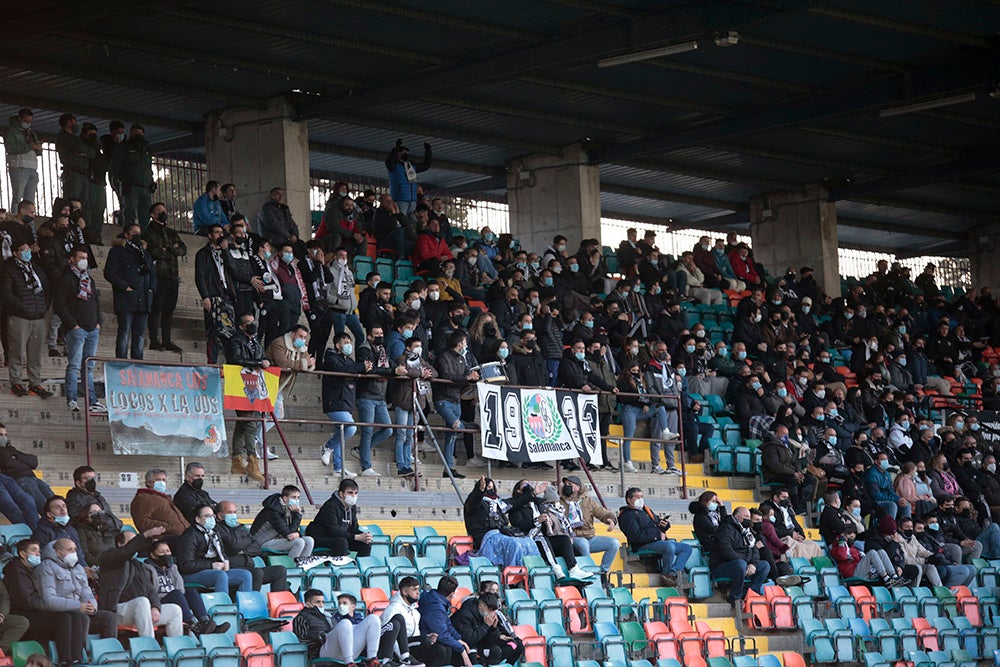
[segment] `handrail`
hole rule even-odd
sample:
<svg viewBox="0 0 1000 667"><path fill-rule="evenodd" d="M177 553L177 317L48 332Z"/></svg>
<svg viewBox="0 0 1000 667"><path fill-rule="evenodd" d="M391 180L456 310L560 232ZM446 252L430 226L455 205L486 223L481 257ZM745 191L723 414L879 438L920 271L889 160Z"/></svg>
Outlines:
<svg viewBox="0 0 1000 667"><path fill-rule="evenodd" d="M678 454L681 472L681 493L683 498L687 498L687 478L681 396L674 394L635 393L596 389L587 390L571 388L503 384L508 388L534 390L543 389L595 395L613 394L617 397L639 397L676 403L678 412L677 427L679 436L675 439L630 437L630 441L670 443L679 441ZM278 423L298 425L315 424L342 428L347 425L410 430L416 431L419 427L388 424L363 423L354 421L342 422L326 419L278 419L270 412L271 418L281 438L306 495L312 502L304 479ZM188 368L192 367L215 368L222 372L224 364L169 362L98 357L89 357L83 360L81 371L86 377L88 362L125 362L133 364ZM296 374L390 381L417 381L408 375L387 375L371 373L356 374L314 369L289 371ZM89 393L84 391L84 411L86 454L87 465L91 464L91 445L90 420L92 416L107 416L91 413L89 407ZM476 386L474 381L454 381L443 378L427 378L422 381L440 384L449 384L465 387ZM602 505L607 506L585 462L581 460L581 465ZM480 428L466 428L454 429L447 425L432 427L443 432L468 433L480 433ZM263 441L264 489L269 488L268 464L266 453L267 441ZM249 421L266 423L266 412L263 416L243 417L237 416L226 418L232 421ZM621 494L625 491L625 473L620 460L619 471ZM606 442L610 440L624 441L624 436L601 435L601 439ZM556 476L560 477L560 464L556 460ZM419 481L415 479L415 490L419 489ZM413 467L416 473L416 456ZM267 428L262 428L262 433L266 433Z"/></svg>

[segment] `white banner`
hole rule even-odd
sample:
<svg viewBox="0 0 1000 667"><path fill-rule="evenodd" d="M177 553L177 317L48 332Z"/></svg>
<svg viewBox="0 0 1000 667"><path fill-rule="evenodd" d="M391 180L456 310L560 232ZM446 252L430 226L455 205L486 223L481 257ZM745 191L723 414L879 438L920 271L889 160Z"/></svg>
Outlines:
<svg viewBox="0 0 1000 667"><path fill-rule="evenodd" d="M587 462L596 465L602 465L597 395L549 389L521 389L482 383L477 384L478 391L483 457L515 463L563 460L575 460L581 457Z"/></svg>

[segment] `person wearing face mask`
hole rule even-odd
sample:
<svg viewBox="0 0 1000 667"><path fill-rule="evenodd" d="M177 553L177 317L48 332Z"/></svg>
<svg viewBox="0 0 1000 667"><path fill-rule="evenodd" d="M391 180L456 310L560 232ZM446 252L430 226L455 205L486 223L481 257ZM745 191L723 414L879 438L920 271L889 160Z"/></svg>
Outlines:
<svg viewBox="0 0 1000 667"><path fill-rule="evenodd" d="M697 499L689 504L688 512L694 517L692 521L695 536L698 540L701 547L705 552L710 552L714 549L715 533L722 520L728 514L725 507L715 492L709 490L702 493Z"/></svg>
<svg viewBox="0 0 1000 667"><path fill-rule="evenodd" d="M417 238L416 251L413 261L421 272L428 271L434 273L439 272L442 263L453 259L448 243L442 236L439 220L435 218L431 218L424 229L420 231Z"/></svg>
<svg viewBox="0 0 1000 667"><path fill-rule="evenodd" d="M234 309L237 317L254 312L254 302L265 287L256 272L257 267L253 256L255 252L254 242L259 240L259 236L252 238L247 229L247 221L243 215L236 213L230 220L230 236L222 256L223 263L231 282Z"/></svg>
<svg viewBox="0 0 1000 667"><path fill-rule="evenodd" d="M348 252L343 248L339 248L334 253L334 260L330 267L331 280L326 292L326 300L332 313L333 331L338 334L343 333L345 329L349 329L355 341L363 341L366 337L357 313L358 299L354 288L355 278L353 271L348 267Z"/></svg>
<svg viewBox="0 0 1000 667"><path fill-rule="evenodd" d="M41 357L45 336L45 315L51 300L51 290L48 275L32 261L34 255L28 243L13 247L14 255L5 261L0 276L0 297L4 300L3 311L8 323L8 368L12 394L26 397L31 391L42 398L49 398L53 393L41 386ZM27 383L23 377L25 367L27 371Z"/></svg>
<svg viewBox="0 0 1000 667"><path fill-rule="evenodd" d="M324 375L322 379L322 395L323 411L331 421L338 422L334 427L332 435L324 445L321 455L321 462L325 465L332 464L336 473L348 477L356 476L343 466L343 450L345 441L356 433L353 414L356 406L356 380L352 377ZM349 334L341 333L335 335L325 353L321 370L354 375L369 372L372 368L372 361L358 361L354 359L354 345Z"/></svg>
<svg viewBox="0 0 1000 667"><path fill-rule="evenodd" d="M272 366L276 366L282 368L275 408L275 414L279 419L284 417L284 397L292 393L297 378L300 373L311 371L316 367L316 359L312 352L314 339L307 328L303 325L295 324L291 330L282 336L276 337L267 347L265 355ZM278 457L268 447L268 457L270 461ZM268 430L274 424L267 424Z"/></svg>
<svg viewBox="0 0 1000 667"><path fill-rule="evenodd" d="M385 160L392 200L397 203L402 214L407 216L413 213L417 204L417 175L431 168L433 160L431 145L425 141L424 146L424 156L423 161L418 163L410 161L409 149L403 145L403 140L399 138Z"/></svg>
<svg viewBox="0 0 1000 667"><path fill-rule="evenodd" d="M98 603L88 582L88 575L78 553L78 548L71 539L61 538L48 543L41 550L41 562L32 573L40 594L38 604L41 609L50 612L81 612L89 622L88 634L100 634L102 638L116 637L117 631L117 616L115 612L98 608ZM70 649L74 655L78 648L74 645ZM72 639L78 639L75 628ZM74 626L77 620L73 617Z"/></svg>
<svg viewBox="0 0 1000 667"><path fill-rule="evenodd" d="M743 281L747 286L751 288L764 285L757 272L755 264L751 256L749 247L744 243L739 243L733 250L728 253L728 258L737 279Z"/></svg>
<svg viewBox="0 0 1000 667"><path fill-rule="evenodd" d="M79 513L82 508L95 504L99 505L102 512L114 519L116 528L120 530L121 522L114 514L108 501L97 488L97 476L95 470L89 466L80 466L73 470L73 480L74 486L69 489L65 500L69 514L74 516Z"/></svg>
<svg viewBox="0 0 1000 667"><path fill-rule="evenodd" d="M911 517L911 506L909 502L897 494L893 488L891 475L888 471L890 464L887 452L879 452L875 460L875 465L871 466L865 474L865 484L867 492L877 505L883 509L887 514L895 520L897 516L904 517Z"/></svg>
<svg viewBox="0 0 1000 667"><path fill-rule="evenodd" d="M290 591L287 569L281 565L267 565L258 568L255 562L255 557L260 557L262 553L260 542L250 533L249 526L240 522L235 503L231 501L222 501L216 507L216 525L214 531L219 537L232 568L247 570L251 573L253 590L260 590L263 584L269 584L272 591Z"/></svg>
<svg viewBox="0 0 1000 667"><path fill-rule="evenodd" d="M157 288L157 277L154 260L144 246L141 237L141 227L137 222L126 226L121 237L115 240L108 254L104 269L104 277L113 287L114 310L117 316L118 328L116 343L116 358L127 359L130 351L132 359L142 359L146 326L153 296Z"/></svg>
<svg viewBox="0 0 1000 667"><path fill-rule="evenodd" d="M76 548L80 562L84 567L88 567L81 545L78 532L69 522L71 518L69 514L63 497L53 495L44 505L41 518L32 534L32 538L42 544L48 544L57 539L65 538L72 541Z"/></svg>
<svg viewBox="0 0 1000 667"><path fill-rule="evenodd" d="M922 516L921 521L914 524L914 533L922 547L932 554L926 559L927 564L934 567L943 585L948 586L955 586L968 585L976 580L977 572L975 565L962 565L962 551L960 547L947 539L938 513L930 513Z"/></svg>
<svg viewBox="0 0 1000 667"><path fill-rule="evenodd" d="M179 509L189 522L193 519L195 508L199 505L208 505L215 506L216 502L204 488L204 483L206 474L204 465L195 461L186 463L184 481L173 496L174 505Z"/></svg>
<svg viewBox="0 0 1000 667"><path fill-rule="evenodd" d="M196 583L218 592L229 592L232 587L245 592L252 590L253 576L248 570L234 567L216 529L217 520L214 509L207 505L201 505L195 510L193 523L184 531L173 547L176 564L186 583Z"/></svg>
<svg viewBox="0 0 1000 667"><path fill-rule="evenodd" d="M254 519L251 531L263 549L286 553L300 565L308 562L314 547L314 538L301 533L301 523L302 515L300 490L295 485L286 485L279 494L272 494L266 497L262 503L263 508Z"/></svg>
<svg viewBox="0 0 1000 667"><path fill-rule="evenodd" d="M58 653L64 660L59 664L70 665L74 658L81 660L90 625L90 616L81 609L82 603L67 611L49 611L44 608L42 589L34 573L42 562L41 547L35 540L24 539L18 542L14 550L14 558L4 566L0 602L5 618L0 625L0 646L6 652L10 650L10 643L19 640L54 641Z"/></svg>
<svg viewBox="0 0 1000 667"><path fill-rule="evenodd" d="M89 269L86 249L82 246L75 246L54 286L53 304L55 312L67 329L65 336L67 359L65 386L67 405L71 411L78 411L79 381L84 358L96 356L99 342L101 318L99 292ZM94 387L93 367L95 362L91 361L87 365L85 385L89 400L89 407L92 412L101 412L106 409L98 400Z"/></svg>
<svg viewBox="0 0 1000 667"><path fill-rule="evenodd" d="M731 516L725 517L721 520L715 535L715 545L710 554L710 566L713 576L717 578L727 578L731 581L727 600L735 606L742 603L748 588L759 593L770 574L770 565L765 561L760 559L755 538L751 531L750 511L744 507L736 507Z"/></svg>
<svg viewBox="0 0 1000 667"><path fill-rule="evenodd" d="M184 582L172 558L170 547L166 542L153 540L148 546L149 556L145 561L144 568L152 578L155 589L161 603L175 605L180 609L184 627L196 635L224 633L228 631L231 623L216 624L207 613L200 592L193 588L185 588Z"/></svg>
<svg viewBox="0 0 1000 667"><path fill-rule="evenodd" d="M937 508L937 504L933 496L930 492L930 487L926 484L923 494L917 491L917 465L911 461L907 461L901 464L900 472L894 481L894 488L899 495L907 500L914 509L918 517Z"/></svg>
<svg viewBox="0 0 1000 667"><path fill-rule="evenodd" d="M150 348L156 350L162 349L179 353L182 349L172 341L172 318L177 303L179 279L178 258L187 255L187 247L177 232L166 224L168 218L165 204L157 201L149 209L149 223L142 235L147 250L155 261L157 280L149 318Z"/></svg>
<svg viewBox="0 0 1000 667"><path fill-rule="evenodd" d="M666 537L671 525L668 516L656 515L645 504L642 490L633 486L627 490L625 496L626 505L619 509L618 522L622 532L628 540L629 548L634 552L652 552L659 556L660 576L661 583L665 586L675 586L677 577L683 570L691 554L691 546Z"/></svg>
<svg viewBox="0 0 1000 667"><path fill-rule="evenodd" d="M130 512L134 524L137 530L144 531L157 526L162 526L166 528L168 536L174 536L173 539L164 538L171 542L188 528L189 523L182 512L173 503L171 497L167 494L166 471L154 468L147 471L145 475L145 488L138 489L131 503Z"/></svg>
<svg viewBox="0 0 1000 667"><path fill-rule="evenodd" d="M239 320L239 328L233 332L226 344L226 359L228 363L239 365L246 368L265 369L270 366L270 361L264 357L264 350L257 337L258 327L252 315L244 315ZM241 420L234 425L231 447L231 474L245 474L254 481L263 481L263 476L258 464L256 446L257 422ZM247 419L260 416L257 412L249 410L236 410L237 417ZM248 459L245 465L243 461L244 456Z"/></svg>
<svg viewBox="0 0 1000 667"><path fill-rule="evenodd" d="M790 506L797 513L804 513L807 502L811 502L816 482L815 477L803 468L798 450L792 448L789 437L789 429L785 424L779 423L774 427L773 432L767 433L761 447L762 462L761 466L764 483L778 483L788 488L780 488L778 495L790 502ZM776 513L780 518L786 513L776 507ZM797 533L802 533L801 529L797 529Z"/></svg>
<svg viewBox="0 0 1000 667"><path fill-rule="evenodd" d="M450 650L441 655L443 646L439 646L431 639L420 632L420 612L418 606L420 594L420 585L417 577L407 576L398 581L398 590L389 600L389 604L382 612L383 626L379 652L383 655L392 655L385 650L395 650L395 656L401 666L415 666L419 663L423 663L430 667L442 667L450 655ZM397 643L393 646L390 640L394 629L397 633Z"/></svg>
<svg viewBox="0 0 1000 667"><path fill-rule="evenodd" d="M438 354L435 364L439 377L452 381L448 383L438 383L433 386L434 409L444 418L446 426L455 429L465 427L461 414L462 389L469 382L477 382L480 378L478 371L471 369L478 364L468 353L467 334L461 331L455 331L447 335L444 351ZM465 478L455 468L454 452L458 434L450 430L447 435L443 452L446 468L441 477Z"/></svg>
<svg viewBox="0 0 1000 667"><path fill-rule="evenodd" d="M71 515L70 526L76 529L80 539L81 551L87 561L91 563L100 563L104 552L115 547L115 540L120 531L120 526L114 518L102 512L100 506L95 504L81 508L76 514Z"/></svg>
<svg viewBox="0 0 1000 667"><path fill-rule="evenodd" d="M18 203L23 200L34 201L38 182L37 165L42 152L42 143L32 128L33 113L31 109L23 108L9 118L9 125L4 134L4 142L7 159L7 166L11 181L12 202L9 210L16 210Z"/></svg>
<svg viewBox="0 0 1000 667"><path fill-rule="evenodd" d="M207 243L195 254L195 283L202 301L204 324L206 335L206 355L209 363L216 363L224 347L224 333L230 329L236 319L234 299L234 286L232 277L226 267L225 252L228 245L224 238L222 226L214 225L207 231Z"/></svg>
<svg viewBox="0 0 1000 667"><path fill-rule="evenodd" d="M423 343L418 339L412 337L405 341L404 350L394 361L393 379L389 381L387 396L388 402L394 406L394 424L401 426L412 426L414 422L414 400L419 401L420 407L426 411L431 390L431 380L437 376L437 370L422 357ZM409 477L414 474L413 463L413 431L405 428L397 428L394 433L395 453L397 476ZM414 394L414 379L416 383L416 394Z"/></svg>
<svg viewBox="0 0 1000 667"><path fill-rule="evenodd" d="M368 556L371 552L372 536L370 532L361 530L359 526L358 485L353 479L346 478L341 480L338 489L321 507L316 517L307 527L306 534L314 540L315 548L329 549L333 557L344 557L351 551L356 552L358 556Z"/></svg>
<svg viewBox="0 0 1000 667"><path fill-rule="evenodd" d="M60 130L56 137L56 150L59 156L59 161L63 168L61 180L63 197L79 198L83 202L88 193L88 181L89 161L92 156L92 150L85 145L77 130L77 118L72 114L67 113L60 116L59 123Z"/></svg>
<svg viewBox="0 0 1000 667"><path fill-rule="evenodd" d="M113 182L118 184L123 224L141 224L147 219L146 214L151 204L151 196L157 188L152 168L152 154L149 143L145 138L145 130L140 124L133 124L129 130L129 138L115 148L109 166L109 174Z"/></svg>
<svg viewBox="0 0 1000 667"><path fill-rule="evenodd" d="M836 563L842 577L849 578L860 578L868 581L879 582L885 587L904 586L909 585L910 580L902 577L898 572L885 550L875 549L862 553L848 534L841 534L830 548L830 555Z"/></svg>
<svg viewBox="0 0 1000 667"><path fill-rule="evenodd" d="M198 197L194 203L192 212L193 230L196 235L206 236L213 225L220 225L228 234L230 221L226 216L220 203L221 184L217 181L211 180L206 183L204 193Z"/></svg>

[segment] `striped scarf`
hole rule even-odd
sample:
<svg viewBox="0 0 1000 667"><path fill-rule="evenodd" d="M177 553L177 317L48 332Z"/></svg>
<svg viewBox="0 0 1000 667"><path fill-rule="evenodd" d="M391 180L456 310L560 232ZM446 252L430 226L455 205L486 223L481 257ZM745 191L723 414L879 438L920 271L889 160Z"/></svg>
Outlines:
<svg viewBox="0 0 1000 667"><path fill-rule="evenodd" d="M89 301L93 293L93 286L91 277L88 271L84 270L82 271L76 266L74 265L69 268L79 281L79 287L77 295L77 298L84 301Z"/></svg>

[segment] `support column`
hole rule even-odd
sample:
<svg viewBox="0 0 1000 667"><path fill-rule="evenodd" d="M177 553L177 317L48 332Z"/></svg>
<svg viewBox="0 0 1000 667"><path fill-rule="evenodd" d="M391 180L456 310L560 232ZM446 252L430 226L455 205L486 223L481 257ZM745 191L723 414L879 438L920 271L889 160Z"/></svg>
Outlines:
<svg viewBox="0 0 1000 667"><path fill-rule="evenodd" d="M750 202L750 227L754 257L773 275L783 275L788 267L810 266L821 289L828 295L839 296L840 289L836 208L834 202L828 201L828 191L819 185L809 185L798 191L769 193L752 198Z"/></svg>
<svg viewBox="0 0 1000 667"><path fill-rule="evenodd" d="M248 218L252 226L260 207L268 201L272 187L280 187L285 190L287 203L302 234L306 237L311 225L309 200L310 182L309 173L308 131L306 123L294 121L294 108L282 97L270 99L264 110L240 107L232 108L210 116L206 126L206 153L208 178L223 183L230 182L236 185L238 209Z"/></svg>
<svg viewBox="0 0 1000 667"><path fill-rule="evenodd" d="M512 235L521 241L521 247L539 252L550 244L554 236L561 234L568 239L567 248L574 253L583 238L601 238L601 212L599 167L588 164L588 157L585 150L577 144L566 148L561 156L545 155L533 155L514 160L508 164L508 199Z"/></svg>
<svg viewBox="0 0 1000 667"><path fill-rule="evenodd" d="M993 223L974 227L968 232L968 243L972 284L973 289L977 290L983 287L990 287L994 294L1000 292L1000 224Z"/></svg>

